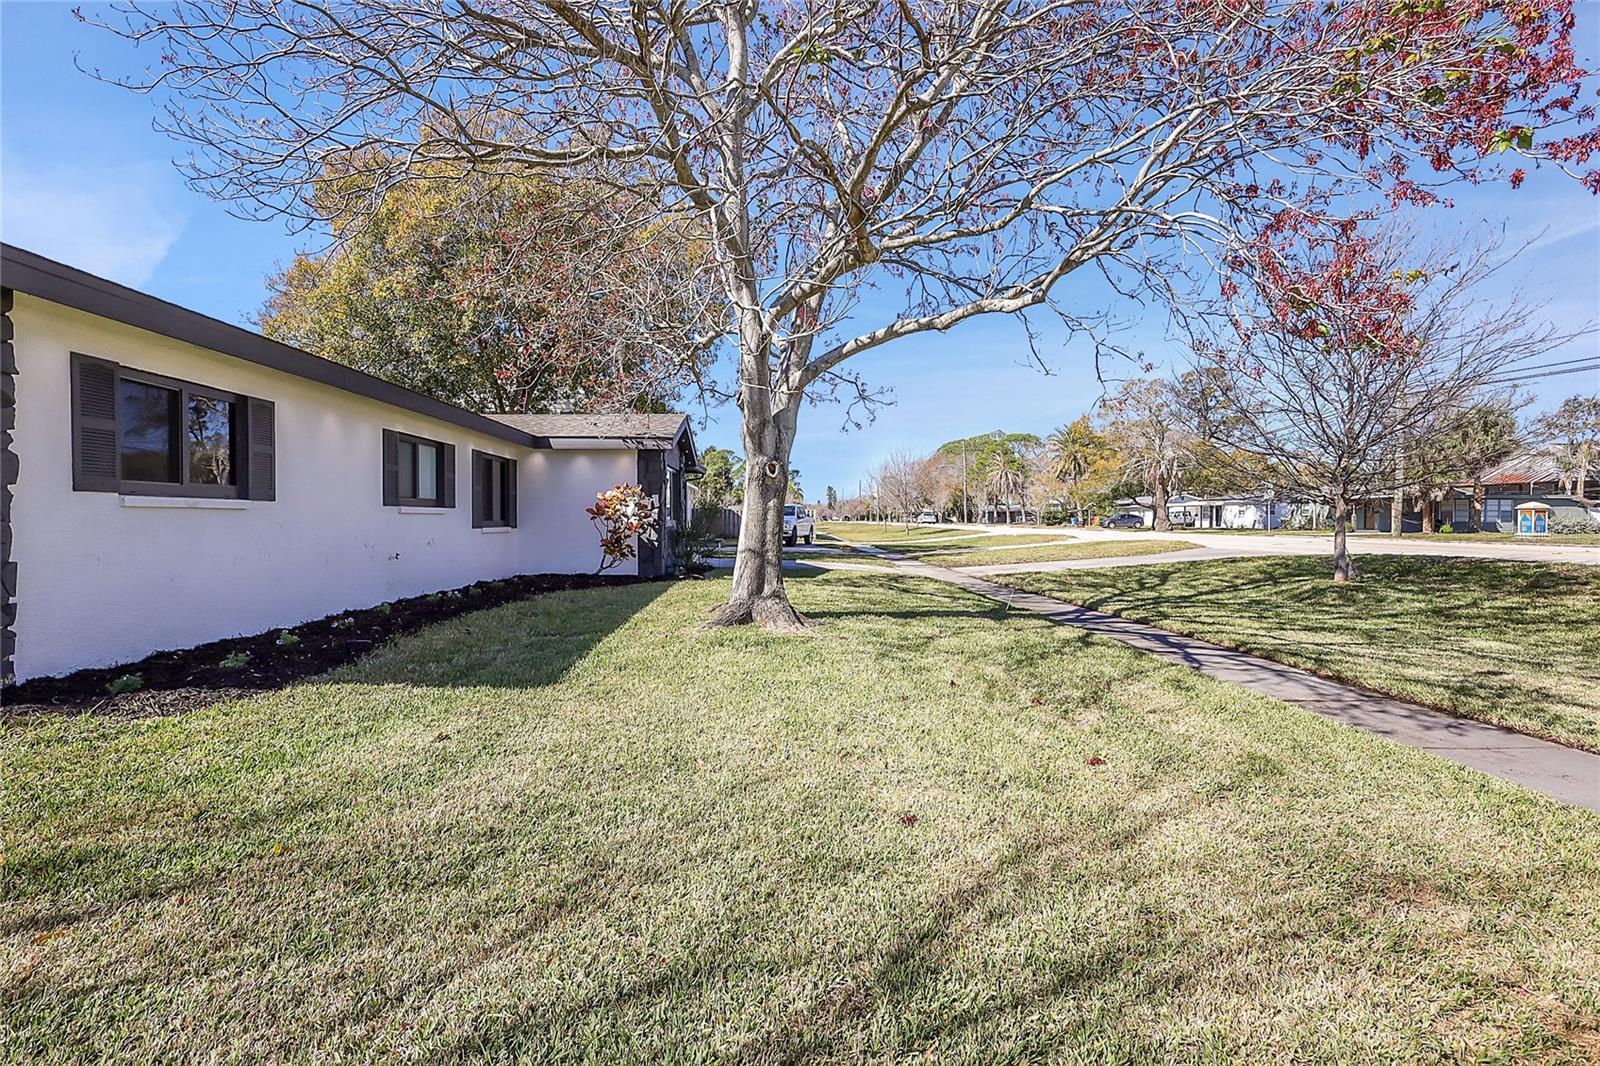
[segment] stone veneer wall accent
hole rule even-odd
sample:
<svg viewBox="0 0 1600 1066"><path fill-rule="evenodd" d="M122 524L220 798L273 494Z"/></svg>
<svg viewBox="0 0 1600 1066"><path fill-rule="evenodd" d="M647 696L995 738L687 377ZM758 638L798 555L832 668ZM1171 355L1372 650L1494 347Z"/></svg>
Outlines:
<svg viewBox="0 0 1600 1066"><path fill-rule="evenodd" d="M8 684L14 676L13 664L15 644L17 565L12 556L13 543L11 518L14 501L12 487L18 479L18 458L13 449L13 434L16 416L16 383L17 367L13 342L13 324L10 316L13 304L13 290L0 288L0 685Z"/></svg>

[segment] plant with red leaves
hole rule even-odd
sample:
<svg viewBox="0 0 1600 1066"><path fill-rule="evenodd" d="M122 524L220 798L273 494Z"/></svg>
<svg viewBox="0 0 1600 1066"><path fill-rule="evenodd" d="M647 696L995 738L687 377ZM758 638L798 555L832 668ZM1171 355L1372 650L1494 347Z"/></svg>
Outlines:
<svg viewBox="0 0 1600 1066"><path fill-rule="evenodd" d="M639 485L623 483L598 493L594 505L585 510L600 535L601 560L596 575L637 556L637 541L654 543L658 534L656 498L646 494Z"/></svg>

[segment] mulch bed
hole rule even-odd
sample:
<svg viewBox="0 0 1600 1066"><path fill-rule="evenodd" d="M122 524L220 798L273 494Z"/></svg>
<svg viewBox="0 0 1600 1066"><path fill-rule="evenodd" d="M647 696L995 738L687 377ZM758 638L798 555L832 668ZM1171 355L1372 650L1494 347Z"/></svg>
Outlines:
<svg viewBox="0 0 1600 1066"><path fill-rule="evenodd" d="M639 584L640 577L575 574L539 574L479 582L458 589L404 599L366 609L342 612L298 625L152 655L142 660L108 668L86 669L62 677L38 678L4 689L0 716L7 719L45 714L90 713L121 718L143 718L176 714L257 692L280 688L356 660L390 639L455 616L555 591ZM112 694L111 686L132 675L141 681L136 690ZM299 639L281 643L287 633Z"/></svg>

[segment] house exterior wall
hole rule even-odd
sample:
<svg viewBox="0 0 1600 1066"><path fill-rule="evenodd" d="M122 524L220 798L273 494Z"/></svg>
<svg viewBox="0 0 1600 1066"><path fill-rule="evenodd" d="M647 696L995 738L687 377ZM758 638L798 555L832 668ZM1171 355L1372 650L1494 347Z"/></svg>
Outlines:
<svg viewBox="0 0 1600 1066"><path fill-rule="evenodd" d="M584 512L598 490L634 476L633 450L559 452L535 449L18 293L11 313L18 367L14 448L19 461L11 516L12 556L18 561L15 672L18 680L134 660L156 651L294 624L348 609L519 573L591 571L598 560L597 538ZM172 499L73 490L69 359L73 351L115 361L125 366L273 401L276 406L276 500L270 501ZM382 506L382 432L387 428L456 445L457 506L450 509L408 509ZM472 529L470 456L473 448L518 460L519 526L508 530Z"/></svg>
<svg viewBox="0 0 1600 1066"><path fill-rule="evenodd" d="M599 534L584 511L596 503L596 494L621 483L636 482L638 453L634 450L538 450L530 451L519 462L519 526L516 534L523 540L521 573L594 573L600 562ZM623 575L640 574L636 559L624 562L607 573Z"/></svg>

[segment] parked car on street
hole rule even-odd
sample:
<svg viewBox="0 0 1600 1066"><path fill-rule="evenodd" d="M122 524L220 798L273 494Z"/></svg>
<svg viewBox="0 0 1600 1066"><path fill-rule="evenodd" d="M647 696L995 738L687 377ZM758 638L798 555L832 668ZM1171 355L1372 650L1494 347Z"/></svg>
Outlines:
<svg viewBox="0 0 1600 1066"><path fill-rule="evenodd" d="M812 544L815 536L815 521L813 513L801 505L791 504L784 507L784 527L785 543L792 547L803 537L806 544Z"/></svg>
<svg viewBox="0 0 1600 1066"><path fill-rule="evenodd" d="M915 520L917 524L937 524L939 520L937 513L929 508L919 513Z"/></svg>
<svg viewBox="0 0 1600 1066"><path fill-rule="evenodd" d="M1109 528L1141 528L1145 525L1143 516L1136 513L1128 512L1109 517L1102 521L1102 526Z"/></svg>

